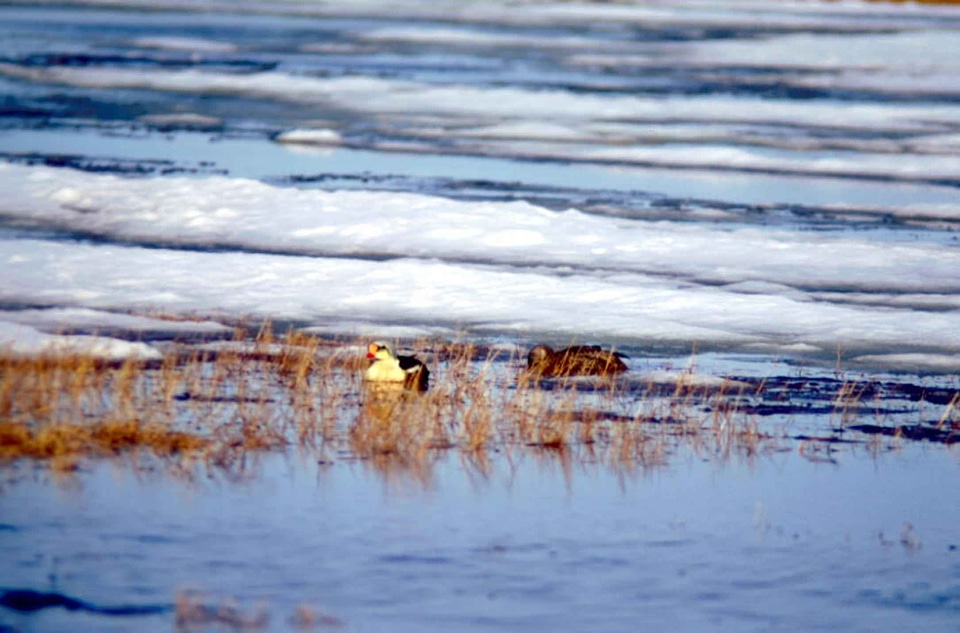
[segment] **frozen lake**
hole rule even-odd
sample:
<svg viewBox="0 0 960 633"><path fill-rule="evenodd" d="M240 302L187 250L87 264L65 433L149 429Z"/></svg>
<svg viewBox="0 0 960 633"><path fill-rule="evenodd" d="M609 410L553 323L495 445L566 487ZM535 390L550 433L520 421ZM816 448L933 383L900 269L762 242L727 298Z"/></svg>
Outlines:
<svg viewBox="0 0 960 633"><path fill-rule="evenodd" d="M643 381L677 382L685 371L776 391L798 378L812 381L785 410L762 394L745 409L783 445L758 457L725 459L687 446L656 467L626 474L577 452L576 458L492 455L492 470L480 477L452 453L439 457L429 479L388 478L361 459L298 454L265 454L249 480L184 482L160 472L145 476L119 464L91 461L65 481L24 463L5 464L0 499L0 589L56 592L96 608L0 609L0 626L18 630L170 630L175 592L193 587L236 601L247 612L264 602L273 631L297 628L289 619L301 604L332 616L319 624L358 630L707 630L953 630L960 610L958 461L953 445L960 366L960 9L940 6L751 1L618 4L579 2L204 2L0 2L0 346L19 356L60 349L157 360L178 340L194 345L231 337L234 326L271 322L354 344L359 339L469 341L516 350L520 358L533 343L613 345L630 355L629 406L643 406ZM851 383L871 395L849 418L837 390ZM854 438L811 457L805 438ZM97 608L147 606L150 613L109 614ZM837 428L851 422L873 430L859 434ZM442 357L425 356L442 375Z"/></svg>

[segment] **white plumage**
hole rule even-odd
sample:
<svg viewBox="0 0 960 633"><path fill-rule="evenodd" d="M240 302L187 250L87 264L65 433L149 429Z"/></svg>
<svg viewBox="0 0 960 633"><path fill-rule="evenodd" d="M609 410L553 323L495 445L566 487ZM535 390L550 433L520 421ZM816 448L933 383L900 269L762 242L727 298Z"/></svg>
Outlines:
<svg viewBox="0 0 960 633"><path fill-rule="evenodd" d="M425 391L428 387L429 371L422 362L412 356L397 356L389 344L381 341L370 343L367 352L367 358L372 361L364 376L365 380L372 382L402 383L405 388L418 391Z"/></svg>

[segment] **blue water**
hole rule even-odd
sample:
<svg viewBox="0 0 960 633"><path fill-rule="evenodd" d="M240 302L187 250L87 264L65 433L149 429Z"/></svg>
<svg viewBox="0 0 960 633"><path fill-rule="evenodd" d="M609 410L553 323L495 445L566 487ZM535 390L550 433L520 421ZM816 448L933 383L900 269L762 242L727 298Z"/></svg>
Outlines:
<svg viewBox="0 0 960 633"><path fill-rule="evenodd" d="M176 590L201 589L212 603L229 596L250 613L263 604L271 615L271 630L289 630L286 620L302 604L339 619L354 630L577 630L627 631L637 627L758 630L953 630L960 607L960 508L943 502L945 491L929 481L952 481L957 475L955 458L944 452L907 450L875 460L844 453L838 465L812 465L793 452L724 463L705 455L687 455L663 470L618 476L605 468L579 464L565 474L557 459L522 457L510 467L500 457L489 476L469 475L455 458L441 460L426 485L414 478L382 479L362 463L341 462L321 467L296 459L267 458L249 484L186 483L155 474L134 475L121 468L101 464L79 478L77 489L47 481L13 484L0 499L0 515L9 526L0 545L4 586L53 588L98 605L169 605ZM50 610L31 616L0 613L1 620L28 630L66 630L88 625L103 630L169 630L170 615L110 618ZM906 523L913 524L912 541L900 542Z"/></svg>

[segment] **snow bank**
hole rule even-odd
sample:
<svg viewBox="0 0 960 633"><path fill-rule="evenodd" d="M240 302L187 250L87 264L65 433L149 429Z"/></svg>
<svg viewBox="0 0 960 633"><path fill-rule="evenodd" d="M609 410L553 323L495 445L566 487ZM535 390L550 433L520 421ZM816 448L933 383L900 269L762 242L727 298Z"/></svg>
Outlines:
<svg viewBox="0 0 960 633"><path fill-rule="evenodd" d="M911 240L874 242L870 236L643 221L548 210L526 203L461 202L427 195L383 192L299 190L226 177L138 179L6 164L0 166L3 214L22 222L102 237L104 245L18 240L7 242L0 266L0 301L32 305L67 306L119 312L150 311L211 317L290 319L345 332L367 331L377 324L521 334L543 332L580 339L590 336L646 342L769 351L831 353L840 348L865 354L881 350L898 353L957 350L960 318L955 299L960 293L960 251L953 247ZM149 248L118 245L133 242Z"/></svg>
<svg viewBox="0 0 960 633"><path fill-rule="evenodd" d="M10 354L18 356L77 355L89 356L106 360L122 360L128 358L143 360L153 360L161 358L161 353L149 345L137 342L129 342L112 338L82 335L72 335L68 336L43 333L29 326L0 320L0 354Z"/></svg>
<svg viewBox="0 0 960 633"><path fill-rule="evenodd" d="M281 133L274 139L278 142L283 143L324 146L339 145L342 141L341 135L334 130L314 128L299 128Z"/></svg>
<svg viewBox="0 0 960 633"><path fill-rule="evenodd" d="M241 251L323 256L435 258L498 266L535 267L571 267L586 274L608 277L622 273L663 276L682 282L718 285L745 282L767 282L804 291L960 293L960 253L954 248L918 242L874 242L852 235L841 237L809 232L653 222L588 215L573 209L558 213L523 202L465 202L419 194L344 190L335 192L277 187L248 179L175 177L144 180L50 168L0 164L0 188L6 193L0 208L9 217L117 240L186 247L229 248Z"/></svg>

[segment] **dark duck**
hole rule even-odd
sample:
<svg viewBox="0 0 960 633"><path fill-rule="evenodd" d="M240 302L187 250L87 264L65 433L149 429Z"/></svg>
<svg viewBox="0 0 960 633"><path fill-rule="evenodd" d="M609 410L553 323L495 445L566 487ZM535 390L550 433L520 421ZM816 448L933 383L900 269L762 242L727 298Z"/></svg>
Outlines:
<svg viewBox="0 0 960 633"><path fill-rule="evenodd" d="M627 356L614 351L606 351L597 346L578 345L556 350L546 345L537 345L530 350L527 361L527 371L538 377L548 378L586 376L610 376L625 372L628 368L622 359Z"/></svg>

